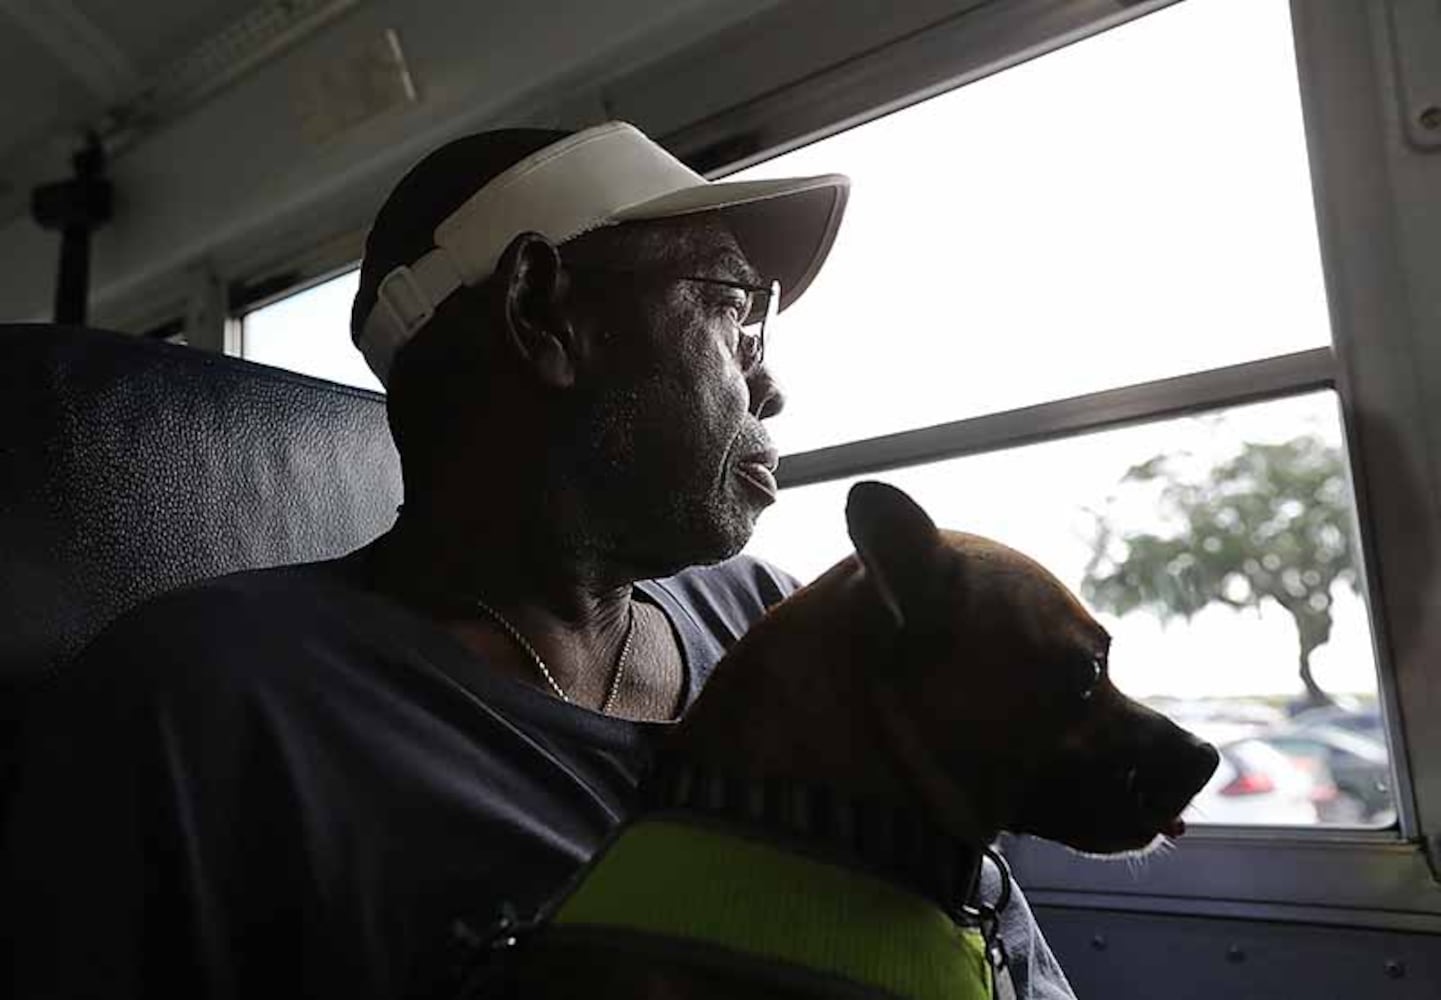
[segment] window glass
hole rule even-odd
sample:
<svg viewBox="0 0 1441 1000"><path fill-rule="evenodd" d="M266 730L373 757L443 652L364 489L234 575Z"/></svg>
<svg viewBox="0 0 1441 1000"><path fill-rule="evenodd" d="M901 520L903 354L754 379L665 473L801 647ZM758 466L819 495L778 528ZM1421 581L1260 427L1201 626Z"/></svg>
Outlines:
<svg viewBox="0 0 1441 1000"><path fill-rule="evenodd" d="M943 526L990 536L1037 559L1077 593L1114 637L1111 660L1116 683L1222 747L1223 765L1196 803L1193 818L1201 822L1384 825L1395 819L1367 607L1361 594L1353 508L1335 396L1324 392L947 461L873 476L904 488ZM852 479L786 490L763 518L748 550L808 580L851 551L842 513ZM1320 698L1309 702L1301 677L1302 634L1312 637L1304 656Z"/></svg>
<svg viewBox="0 0 1441 1000"><path fill-rule="evenodd" d="M791 402L773 426L781 450L792 452L1329 344L1329 332L1287 6L1284 0L1190 0L734 175L734 179L844 172L854 179L850 205L831 257L805 298L776 322L767 355Z"/></svg>
<svg viewBox="0 0 1441 1000"><path fill-rule="evenodd" d="M349 331L350 308L358 285L359 271L354 270L246 314L242 320L242 354L246 359L345 384L383 392L383 388L351 341Z"/></svg>

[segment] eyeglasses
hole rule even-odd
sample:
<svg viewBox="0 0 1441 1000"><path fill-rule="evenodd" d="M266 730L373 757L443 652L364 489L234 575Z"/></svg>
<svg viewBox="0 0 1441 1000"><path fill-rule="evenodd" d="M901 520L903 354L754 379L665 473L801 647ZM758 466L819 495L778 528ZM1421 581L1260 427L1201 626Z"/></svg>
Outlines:
<svg viewBox="0 0 1441 1000"><path fill-rule="evenodd" d="M740 290L748 294L744 305L736 310L734 355L743 374L749 376L763 363L765 352L765 334L771 318L779 311L781 288L779 280L773 280L766 285L706 276L675 275L600 265L579 265L566 263L570 270L621 274L661 282L692 282Z"/></svg>

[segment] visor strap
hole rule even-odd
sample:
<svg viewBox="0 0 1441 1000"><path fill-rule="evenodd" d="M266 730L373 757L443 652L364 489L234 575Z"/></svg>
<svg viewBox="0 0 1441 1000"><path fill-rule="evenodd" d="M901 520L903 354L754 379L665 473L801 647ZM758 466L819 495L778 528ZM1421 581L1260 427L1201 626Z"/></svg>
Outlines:
<svg viewBox="0 0 1441 1000"><path fill-rule="evenodd" d="M402 265L390 271L378 285L376 299L356 344L374 371L384 381L388 378L390 365L397 350L431 319L439 305L463 284L459 271L444 248L435 247L410 266Z"/></svg>

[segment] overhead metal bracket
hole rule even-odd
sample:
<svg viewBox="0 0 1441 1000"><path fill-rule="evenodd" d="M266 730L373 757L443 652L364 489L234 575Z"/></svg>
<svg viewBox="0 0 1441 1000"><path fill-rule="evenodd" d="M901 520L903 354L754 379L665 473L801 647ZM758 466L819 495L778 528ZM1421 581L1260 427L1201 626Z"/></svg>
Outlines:
<svg viewBox="0 0 1441 1000"><path fill-rule="evenodd" d="M1417 149L1430 152L1441 150L1441 4L1434 0L1387 0L1387 19L1396 75L1400 117L1407 140Z"/></svg>
<svg viewBox="0 0 1441 1000"><path fill-rule="evenodd" d="M43 228L59 230L62 234L60 259L55 291L54 323L82 325L86 322L89 294L90 248L93 233L111 219L115 192L106 176L107 160L105 150L93 132L84 146L73 157L74 176L70 179L37 187L31 194L32 219Z"/></svg>

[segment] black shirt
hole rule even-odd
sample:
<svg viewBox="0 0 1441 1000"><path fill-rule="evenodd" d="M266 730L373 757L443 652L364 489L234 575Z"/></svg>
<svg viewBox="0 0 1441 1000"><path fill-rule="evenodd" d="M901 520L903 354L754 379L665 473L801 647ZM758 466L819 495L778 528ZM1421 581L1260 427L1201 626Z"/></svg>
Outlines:
<svg viewBox="0 0 1441 1000"><path fill-rule="evenodd" d="M167 595L124 617L57 678L31 716L0 881L0 932L11 945L16 996L396 997L430 984L456 916L479 921L504 898L526 908L555 892L622 818L648 759L653 726L604 717L492 672L452 636L401 606L355 585L333 562L233 575ZM672 622L685 662L688 704L726 648L796 583L759 561L743 558L636 586ZM1011 952L1021 965L1055 967L1027 914Z"/></svg>

